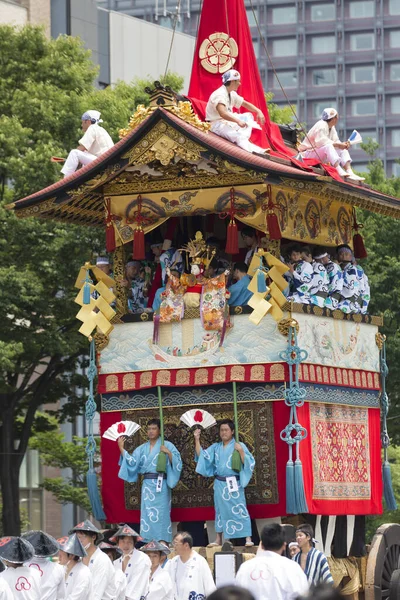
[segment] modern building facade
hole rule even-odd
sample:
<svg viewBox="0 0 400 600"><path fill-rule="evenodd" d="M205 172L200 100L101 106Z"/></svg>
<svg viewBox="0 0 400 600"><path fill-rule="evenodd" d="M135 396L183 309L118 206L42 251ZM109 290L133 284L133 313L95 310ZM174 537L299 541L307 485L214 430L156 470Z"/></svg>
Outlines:
<svg viewBox="0 0 400 600"><path fill-rule="evenodd" d="M299 120L310 127L326 106L336 107L340 114L339 133L344 140L355 128L365 137L373 137L381 146L378 155L383 159L387 174L400 175L400 165L394 162L400 155L400 0L245 0L254 45L265 89L272 91L278 104L288 103L274 73L274 68L290 102L296 105ZM98 5L168 27L172 27L176 12L177 0L98 0ZM177 30L196 36L200 4L200 0L182 0ZM356 169L365 170L368 156L358 147L352 153ZM262 36L274 67L272 67L262 42Z"/></svg>
<svg viewBox="0 0 400 600"><path fill-rule="evenodd" d="M47 34L50 35L50 0L0 0L0 24L9 24L21 26L29 23L44 26Z"/></svg>

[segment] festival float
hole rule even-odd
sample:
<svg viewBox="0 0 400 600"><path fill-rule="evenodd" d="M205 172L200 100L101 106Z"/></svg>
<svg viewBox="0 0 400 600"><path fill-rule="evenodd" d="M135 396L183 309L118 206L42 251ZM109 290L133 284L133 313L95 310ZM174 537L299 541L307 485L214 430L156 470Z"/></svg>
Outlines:
<svg viewBox="0 0 400 600"><path fill-rule="evenodd" d="M184 465L180 482L173 491L172 521L213 521L214 515L212 484L196 474L193 458L193 439L187 424L212 414L212 420L235 416L241 441L245 442L257 460L255 470L246 492L249 513L256 521L283 516L291 523L297 514L314 525L319 546L328 556L335 581L345 581L344 594L364 593L367 600L399 597L400 525L388 524L379 528L365 558L365 515L383 513L382 496L387 508L395 508L388 459L385 340L379 331L383 317L367 314L346 314L310 305L288 303L284 295L286 266L281 260L281 245L294 241L334 248L339 244L360 244L356 208L399 219L400 202L363 184L354 185L335 178L321 166L306 166L295 159L296 150L284 141L278 127L270 122L242 0L231 1L228 15L223 0L212 0L203 6L188 98L181 98L158 83L149 91L150 105L138 106L119 142L94 162L65 179L11 205L18 218L37 217L104 229L113 268L112 279L87 262L77 279L80 331L91 340L90 394L86 410L90 427L94 413L93 387L96 374L101 402L101 434L122 421L121 428L102 440L102 495L98 498L93 460L95 446L90 428L88 483L95 517L108 523L139 523L140 488L118 478L118 447L113 441L121 432L130 433L131 448L143 442L147 419L162 415L163 435L180 450ZM187 239L181 255L193 267L185 279L171 276L158 311L130 315L123 281L125 264L132 257L142 259L146 241L157 229L164 238L169 223ZM272 149L266 156L249 153L210 132L204 117L204 102L220 84L221 73L234 65L242 74L242 95L264 110L266 124L258 139ZM252 297L246 306L228 307L224 274L205 281L197 265L210 263L212 255L201 232L222 232L228 256L237 255L241 224L257 229L263 241L250 266ZM208 427L203 434L206 444L216 441L216 428ZM191 409L193 421L180 418ZM142 427L129 428L130 421Z"/></svg>

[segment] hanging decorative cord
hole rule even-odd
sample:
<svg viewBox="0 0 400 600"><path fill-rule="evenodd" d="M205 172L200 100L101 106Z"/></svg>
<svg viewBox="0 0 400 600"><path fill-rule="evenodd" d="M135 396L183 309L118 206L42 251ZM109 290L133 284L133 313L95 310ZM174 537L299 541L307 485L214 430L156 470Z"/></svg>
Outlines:
<svg viewBox="0 0 400 600"><path fill-rule="evenodd" d="M170 46L166 64L164 75L164 82L166 78L168 73L168 72L171 55L173 47L176 30L178 21L180 14L180 12L181 0L178 0L178 2L176 8L176 12L174 16L174 22L172 30L172 34Z"/></svg>
<svg viewBox="0 0 400 600"><path fill-rule="evenodd" d="M286 350L280 353L280 358L288 364L289 370L289 386L284 391L285 404L290 407L290 412L289 423L280 434L281 439L288 444L289 458L286 467L286 512L292 514L305 513L309 512L305 496L302 465L299 453L299 443L307 437L307 430L298 422L297 413L297 408L301 407L304 403L306 392L305 388L300 388L299 381L299 364L305 360L308 355L307 351L299 348L297 341L297 331L298 323L293 318L289 326L288 339L288 345ZM295 445L295 460L293 454L293 448Z"/></svg>
<svg viewBox="0 0 400 600"><path fill-rule="evenodd" d="M105 520L106 516L103 509L98 488L97 477L94 467L94 458L97 450L96 443L93 433L93 422L96 411L96 405L93 392L94 384L94 380L97 372L95 360L95 342L93 337L90 342L90 361L87 375L89 383L89 393L85 408L85 414L88 425L88 432L86 448L86 453L88 460L87 482L88 492L94 518L99 521Z"/></svg>
<svg viewBox="0 0 400 600"><path fill-rule="evenodd" d="M382 469L383 479L383 487L385 503L388 510L396 510L397 506L392 483L390 464L388 460L388 448L390 444L390 440L387 429L387 416L389 408L389 399L386 390L386 380L389 372L386 360L386 336L380 335L378 342L380 349L380 364L381 386L381 394L380 398L381 402L381 415L382 421L381 442L383 449L383 465Z"/></svg>

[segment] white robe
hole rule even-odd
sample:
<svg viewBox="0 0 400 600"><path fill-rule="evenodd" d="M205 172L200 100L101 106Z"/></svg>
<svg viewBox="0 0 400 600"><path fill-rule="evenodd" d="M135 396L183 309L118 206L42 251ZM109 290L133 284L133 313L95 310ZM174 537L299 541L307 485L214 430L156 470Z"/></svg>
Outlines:
<svg viewBox="0 0 400 600"><path fill-rule="evenodd" d="M170 576L167 571L166 573L160 565L150 578L148 591L145 596L145 600L174 600L174 595L172 581Z"/></svg>
<svg viewBox="0 0 400 600"><path fill-rule="evenodd" d="M39 558L35 557L24 565L38 570L41 580L41 600L60 600L64 599L66 595L65 582L65 570L60 564L51 561L45 558Z"/></svg>
<svg viewBox="0 0 400 600"><path fill-rule="evenodd" d="M4 580L0 578L0 600L14 600L14 598L10 588L7 582Z"/></svg>
<svg viewBox="0 0 400 600"><path fill-rule="evenodd" d="M134 549L131 557L125 570L125 574L127 583L125 594L126 598L130 600L139 600L147 593L150 574L151 562L148 556L144 553L136 549ZM113 562L116 570L122 570L122 566L123 556Z"/></svg>
<svg viewBox="0 0 400 600"><path fill-rule="evenodd" d="M116 589L115 588L115 576L112 562L110 561L109 557L98 548L91 557L88 566L92 576L93 584L93 600L115 600Z"/></svg>
<svg viewBox="0 0 400 600"><path fill-rule="evenodd" d="M14 598L20 600L41 600L41 587L40 576L36 569L31 568L24 566L20 567L14 568L8 568L0 574L0 578L1 578L8 583Z"/></svg>
<svg viewBox="0 0 400 600"><path fill-rule="evenodd" d="M245 562L241 565L236 576L236 585L243 587L253 594L256 600L264 600L268 598L275 600L294 600L300 595L307 594L309 587L306 576L302 570L295 562L274 552L268 551L261 551L257 553L256 557Z"/></svg>
<svg viewBox="0 0 400 600"><path fill-rule="evenodd" d="M127 583L125 574L122 570L118 570L114 569L115 573L116 597L115 595L116 600L125 600L125 595Z"/></svg>
<svg viewBox="0 0 400 600"><path fill-rule="evenodd" d="M66 589L66 600L93 600L92 589L92 576L89 568L80 561L73 565L73 567L67 576L65 581Z"/></svg>
<svg viewBox="0 0 400 600"><path fill-rule="evenodd" d="M202 600L216 590L216 588L211 571L206 560L193 550L192 555L186 563L182 563L185 565L184 575L177 586L177 574L180 557L176 556L166 564L165 571L168 567L168 572L172 580L174 590L175 600L191 600Z"/></svg>

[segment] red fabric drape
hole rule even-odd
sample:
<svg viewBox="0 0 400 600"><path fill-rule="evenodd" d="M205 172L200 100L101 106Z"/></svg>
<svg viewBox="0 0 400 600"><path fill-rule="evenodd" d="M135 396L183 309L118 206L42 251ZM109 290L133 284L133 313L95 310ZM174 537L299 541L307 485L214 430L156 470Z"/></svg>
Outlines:
<svg viewBox="0 0 400 600"><path fill-rule="evenodd" d="M296 151L285 146L278 126L270 121L261 78L259 72L246 12L243 0L204 0L194 56L190 85L188 95L192 102L194 108L201 118L205 119L205 104L213 91L222 85L221 73L214 74L209 72L202 66L199 55L200 45L213 33L222 32L228 35L236 41L238 48L238 55L233 68L237 69L241 75L241 86L237 92L242 96L263 111L266 121L263 131L253 130L252 140L257 144L263 147L268 147L286 156L292 157Z"/></svg>

